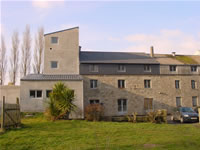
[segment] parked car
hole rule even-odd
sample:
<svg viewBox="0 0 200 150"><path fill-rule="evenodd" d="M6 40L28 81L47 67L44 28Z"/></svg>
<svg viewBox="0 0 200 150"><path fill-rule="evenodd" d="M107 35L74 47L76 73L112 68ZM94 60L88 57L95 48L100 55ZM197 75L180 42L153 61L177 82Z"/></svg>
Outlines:
<svg viewBox="0 0 200 150"><path fill-rule="evenodd" d="M172 118L175 122L177 120L181 122L181 123L188 122L198 122L199 118L199 117L198 113L193 110L193 108L189 107L179 107L177 111L173 114Z"/></svg>

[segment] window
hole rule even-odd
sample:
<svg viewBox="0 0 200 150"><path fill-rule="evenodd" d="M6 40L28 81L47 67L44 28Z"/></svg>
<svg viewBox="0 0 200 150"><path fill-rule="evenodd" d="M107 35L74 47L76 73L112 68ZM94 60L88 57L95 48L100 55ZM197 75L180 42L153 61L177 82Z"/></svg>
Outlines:
<svg viewBox="0 0 200 150"><path fill-rule="evenodd" d="M197 96L193 96L192 99L192 106L195 107L197 106Z"/></svg>
<svg viewBox="0 0 200 150"><path fill-rule="evenodd" d="M191 80L191 88L194 89L196 88L196 81L195 80Z"/></svg>
<svg viewBox="0 0 200 150"><path fill-rule="evenodd" d="M50 92L51 94L52 90L46 90L46 97L49 98L50 96Z"/></svg>
<svg viewBox="0 0 200 150"><path fill-rule="evenodd" d="M181 97L176 97L176 105L177 107L181 107L182 103L181 105Z"/></svg>
<svg viewBox="0 0 200 150"><path fill-rule="evenodd" d="M144 109L146 110L153 109L153 98L145 98L144 101Z"/></svg>
<svg viewBox="0 0 200 150"><path fill-rule="evenodd" d="M118 72L126 72L126 68L125 65L118 65Z"/></svg>
<svg viewBox="0 0 200 150"><path fill-rule="evenodd" d="M151 88L151 80L144 80L144 88Z"/></svg>
<svg viewBox="0 0 200 150"><path fill-rule="evenodd" d="M197 72L197 66L191 66L191 72Z"/></svg>
<svg viewBox="0 0 200 150"><path fill-rule="evenodd" d="M170 71L173 72L177 71L176 70L176 66L174 65L172 65L168 66L170 67Z"/></svg>
<svg viewBox="0 0 200 150"><path fill-rule="evenodd" d="M127 110L127 100L125 99L118 99L118 112L126 112Z"/></svg>
<svg viewBox="0 0 200 150"><path fill-rule="evenodd" d="M147 72L151 72L151 66L149 65L144 65L144 71Z"/></svg>
<svg viewBox="0 0 200 150"><path fill-rule="evenodd" d="M118 80L118 88L125 88L125 80Z"/></svg>
<svg viewBox="0 0 200 150"><path fill-rule="evenodd" d="M98 100L90 100L90 102L89 100L90 104L99 104L101 102Z"/></svg>
<svg viewBox="0 0 200 150"><path fill-rule="evenodd" d="M30 90L30 98L42 98L42 90Z"/></svg>
<svg viewBox="0 0 200 150"><path fill-rule="evenodd" d="M90 80L90 88L94 88L93 89L97 88L97 80Z"/></svg>
<svg viewBox="0 0 200 150"><path fill-rule="evenodd" d="M179 80L175 80L175 87L176 89L180 89L180 85L179 82L180 84Z"/></svg>
<svg viewBox="0 0 200 150"><path fill-rule="evenodd" d="M53 44L57 44L58 42L58 37L51 37L51 43Z"/></svg>
<svg viewBox="0 0 200 150"><path fill-rule="evenodd" d="M98 72L98 65L93 65L95 64L89 66L89 71L92 72Z"/></svg>
<svg viewBox="0 0 200 150"><path fill-rule="evenodd" d="M51 68L57 68L58 66L58 62L56 61L51 61Z"/></svg>

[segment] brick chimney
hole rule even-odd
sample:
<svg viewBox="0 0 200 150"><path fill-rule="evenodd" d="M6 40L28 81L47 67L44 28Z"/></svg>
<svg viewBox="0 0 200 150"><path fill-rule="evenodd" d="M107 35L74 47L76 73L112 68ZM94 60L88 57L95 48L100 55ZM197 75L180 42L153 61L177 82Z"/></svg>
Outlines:
<svg viewBox="0 0 200 150"><path fill-rule="evenodd" d="M153 59L154 55L154 48L155 47L151 46L150 51L150 55Z"/></svg>

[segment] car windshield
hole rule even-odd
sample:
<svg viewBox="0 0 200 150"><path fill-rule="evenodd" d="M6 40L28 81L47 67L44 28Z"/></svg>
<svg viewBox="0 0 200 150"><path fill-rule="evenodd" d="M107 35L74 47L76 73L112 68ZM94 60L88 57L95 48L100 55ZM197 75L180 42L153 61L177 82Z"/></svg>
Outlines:
<svg viewBox="0 0 200 150"><path fill-rule="evenodd" d="M194 112L194 110L192 108L188 107L182 107L181 110L183 112Z"/></svg>

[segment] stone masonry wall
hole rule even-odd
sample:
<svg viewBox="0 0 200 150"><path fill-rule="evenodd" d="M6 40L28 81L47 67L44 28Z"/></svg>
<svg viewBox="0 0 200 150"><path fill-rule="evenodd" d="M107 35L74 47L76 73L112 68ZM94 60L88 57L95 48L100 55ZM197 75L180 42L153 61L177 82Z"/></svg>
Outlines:
<svg viewBox="0 0 200 150"><path fill-rule="evenodd" d="M122 115L118 113L118 107L117 100L121 98L127 99L127 113L123 114L124 115L130 114L134 112L141 114L145 114L144 105L144 98L153 98L153 105L154 109L167 109L169 114L170 113L175 110L176 106L176 97L182 97L182 106L187 106L192 107L192 96L198 96L198 105L200 105L200 76L198 75L179 76L173 75L152 75L154 76L148 75L139 75L141 76L133 75L84 75L84 102L86 107L89 103L89 100L94 99L99 99L103 105L105 109L105 116L111 116ZM98 89L90 89L90 79L98 79ZM118 82L119 78L125 80L125 89L118 89ZM144 88L144 79L151 79L151 88L149 89ZM197 83L197 89L191 89L191 80L195 80ZM175 89L175 80L180 80L180 89Z"/></svg>

